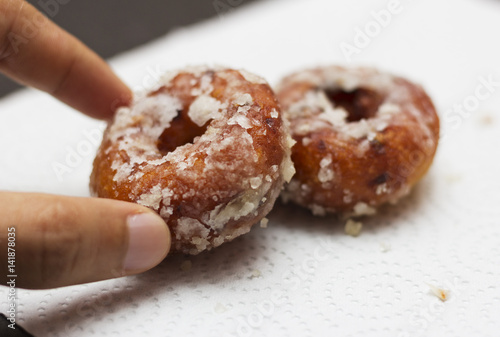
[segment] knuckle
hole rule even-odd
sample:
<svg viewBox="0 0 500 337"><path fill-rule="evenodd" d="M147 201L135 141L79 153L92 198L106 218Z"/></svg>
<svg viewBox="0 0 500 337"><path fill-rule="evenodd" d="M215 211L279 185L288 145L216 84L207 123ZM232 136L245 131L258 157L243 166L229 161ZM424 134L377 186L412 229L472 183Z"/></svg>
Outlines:
<svg viewBox="0 0 500 337"><path fill-rule="evenodd" d="M80 231L74 225L74 220L78 215L75 209L66 203L60 201L56 201L49 207L41 212L39 216L39 223L37 227L40 241L39 257L41 274L40 277L40 284L48 286L59 283L64 279L71 275L78 266L79 257L83 239Z"/></svg>

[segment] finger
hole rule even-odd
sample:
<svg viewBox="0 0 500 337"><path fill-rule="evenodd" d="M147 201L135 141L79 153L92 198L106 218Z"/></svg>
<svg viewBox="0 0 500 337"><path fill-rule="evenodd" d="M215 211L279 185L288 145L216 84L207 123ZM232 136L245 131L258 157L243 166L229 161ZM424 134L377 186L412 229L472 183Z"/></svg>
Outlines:
<svg viewBox="0 0 500 337"><path fill-rule="evenodd" d="M0 267L2 271L2 285L10 280L7 275L17 275L15 282L18 287L43 289L96 281L143 272L155 266L164 259L170 249L170 233L164 221L155 213L136 204L104 199L67 197L39 194L0 192ZM9 246L15 249L15 268L7 273L9 265L7 254ZM13 247L9 243L13 241L11 232L15 233Z"/></svg>
<svg viewBox="0 0 500 337"><path fill-rule="evenodd" d="M76 109L92 117L104 119L110 119L117 107L128 104L131 99L130 89L115 75L111 69L103 60L74 37L60 28L44 16L28 3L21 0L0 0L0 71L19 82L43 90Z"/></svg>

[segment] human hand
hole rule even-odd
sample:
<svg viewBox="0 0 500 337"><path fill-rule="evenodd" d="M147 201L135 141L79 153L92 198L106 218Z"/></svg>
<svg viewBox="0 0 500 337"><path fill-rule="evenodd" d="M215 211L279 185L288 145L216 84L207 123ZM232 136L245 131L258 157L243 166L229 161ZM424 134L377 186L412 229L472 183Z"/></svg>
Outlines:
<svg viewBox="0 0 500 337"><path fill-rule="evenodd" d="M170 233L164 221L151 210L135 204L112 200L68 197L29 193L0 192L0 279L3 285L10 280L7 275L16 274L16 286L30 288L50 288L95 281L143 272L155 266L164 259L170 248ZM111 119L116 108L131 101L131 91L112 71L104 61L75 38L50 21L29 4L21 0L0 0L0 71L21 83L45 91L76 109L94 118ZM8 247L14 256L14 264L8 260ZM7 267L15 266L13 274Z"/></svg>

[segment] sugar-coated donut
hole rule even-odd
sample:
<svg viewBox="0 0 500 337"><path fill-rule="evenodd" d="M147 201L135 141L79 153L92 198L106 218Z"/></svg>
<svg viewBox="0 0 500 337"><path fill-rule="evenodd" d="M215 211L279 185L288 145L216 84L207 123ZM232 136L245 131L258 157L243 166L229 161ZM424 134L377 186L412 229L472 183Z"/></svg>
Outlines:
<svg viewBox="0 0 500 337"><path fill-rule="evenodd" d="M252 225L262 219L271 209L282 188L284 181L289 181L294 172L290 156L290 147L293 142L284 123L276 97L267 83L259 77L243 71L222 68L192 67L164 76L160 87L134 100L131 106L119 109L112 124L106 130L103 141L95 160L90 185L92 194L96 196L134 202L155 210L165 221L172 233L172 251L193 254L216 247L249 231Z"/></svg>
<svg viewBox="0 0 500 337"><path fill-rule="evenodd" d="M413 185L425 174L432 162L439 140L439 120L431 100L421 87L405 79L369 68L347 68L331 66L297 72L283 79L278 88L277 94L285 116L289 119L292 136L297 143L292 147L292 157L297 173L286 187L282 197L286 200L291 200L312 210L314 214L321 215L327 212L336 212L354 216L373 214L377 206L387 202L394 202L408 193Z"/></svg>

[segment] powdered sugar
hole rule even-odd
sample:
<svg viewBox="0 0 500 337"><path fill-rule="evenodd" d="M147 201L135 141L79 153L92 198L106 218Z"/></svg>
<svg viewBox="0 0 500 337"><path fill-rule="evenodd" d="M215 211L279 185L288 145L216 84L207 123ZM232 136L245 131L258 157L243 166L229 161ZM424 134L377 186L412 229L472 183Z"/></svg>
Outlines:
<svg viewBox="0 0 500 337"><path fill-rule="evenodd" d="M214 119L220 116L222 111L227 108L227 104L223 103L216 99L210 96L203 95L196 98L195 100L190 106L188 113L188 115L193 122L199 126L205 125L209 120Z"/></svg>
<svg viewBox="0 0 500 337"><path fill-rule="evenodd" d="M201 238L202 237L208 237L209 231L199 220L187 217L183 217L177 220L176 234L176 239L180 240L181 239L186 239L190 240L195 237ZM198 243L199 244L202 242L198 241Z"/></svg>
<svg viewBox="0 0 500 337"><path fill-rule="evenodd" d="M332 158L331 154L328 154L327 156L320 161L320 169L318 175L318 180L323 183L329 182L330 181L334 179L334 172L332 168L331 167L332 162Z"/></svg>
<svg viewBox="0 0 500 337"><path fill-rule="evenodd" d="M378 132L385 130L394 114L400 112L400 108L394 104L388 103L381 105L375 117L367 119L361 119L355 122L347 122L348 113L343 107L335 107L328 99L324 91L309 91L303 99L291 105L288 112L291 117L296 116L317 116L317 120L309 120L294 127L297 134L306 134L325 127L325 124L316 122L321 121L327 122L330 126L339 131L341 135L350 138L358 139L367 138L372 141Z"/></svg>
<svg viewBox="0 0 500 337"><path fill-rule="evenodd" d="M201 78L199 87L196 87L191 90L191 95L193 96L197 96L208 95L213 91L213 87L211 83L213 77L209 74L203 74ZM197 81L193 79L194 83L191 85L195 85Z"/></svg>
<svg viewBox="0 0 500 337"><path fill-rule="evenodd" d="M327 123L345 137L355 139L367 138L372 141L378 133L386 129L394 115L402 111L396 103L402 98L403 93L399 94L394 93L389 90L394 84L394 79L391 75L379 72L373 69L363 68L346 69L338 67L329 67L320 70L316 69L302 72L292 75L285 80L289 83L305 82L311 84L311 90L307 91L301 98L288 106L286 112L291 119L299 117L304 118L311 117L308 121L303 120L298 125L294 125L294 133L303 135L325 127L325 124L317 121L323 121ZM324 90L342 90L348 93L360 88L371 89L378 92L382 92L386 99L380 106L375 116L367 119L363 118L357 121L347 122L348 112L340 106L335 106L327 96Z"/></svg>
<svg viewBox="0 0 500 337"><path fill-rule="evenodd" d="M373 215L374 213L375 215L376 211L374 208L363 202L359 202L354 206L353 211L354 211L353 216Z"/></svg>
<svg viewBox="0 0 500 337"><path fill-rule="evenodd" d="M236 115L235 115L228 120L228 124L231 125L240 125L242 128L247 129L252 128L252 125L250 121L247 117L242 114L238 114Z"/></svg>
<svg viewBox="0 0 500 337"><path fill-rule="evenodd" d="M240 70L241 75L248 81L253 83L256 84L267 84L267 81L263 78L259 76L244 70Z"/></svg>
<svg viewBox="0 0 500 337"><path fill-rule="evenodd" d="M303 71L293 74L286 78L287 83L307 83L314 87L328 87L332 89L339 89L347 92L351 92L356 89L362 86L377 90L385 90L390 87L394 83L391 75L378 71L372 68L362 68L364 67L347 69L335 66L314 69L307 71Z"/></svg>
<svg viewBox="0 0 500 337"><path fill-rule="evenodd" d="M207 223L213 228L217 230L221 230L223 226L231 220L238 220L243 217L247 216L256 211L263 195L268 192L263 190L261 191L249 191L225 205L220 205L210 212L209 219L207 219Z"/></svg>
<svg viewBox="0 0 500 337"><path fill-rule="evenodd" d="M409 191L410 186L404 183L396 185L391 181L386 181L384 174L388 162L396 156L393 150L401 151L408 142L428 158L435 152L436 144L427 142L434 139L438 122L431 103L419 87L401 78L369 68L346 68L333 66L302 71L287 77L280 83L278 94L285 114L290 121L292 135L302 143L295 154L298 159L297 166L301 173L300 181L291 180L283 194L285 200L290 199L310 209L316 214L327 212L354 212L354 216L370 215L375 212L374 207L400 197ZM363 172L372 172L373 176L363 176ZM336 164L331 162L331 155L335 155ZM411 166L417 166L414 159ZM424 103L417 106L417 102Z"/></svg>
<svg viewBox="0 0 500 337"><path fill-rule="evenodd" d="M154 186L148 193L144 193L140 195L137 201L138 204L145 206L157 211L159 208L163 197L162 194L162 189L160 184Z"/></svg>
<svg viewBox="0 0 500 337"><path fill-rule="evenodd" d="M183 71L171 74L164 78L161 87L151 94L136 97L131 107L120 109L113 124L105 134L105 141L113 145L103 150L114 174L113 179L117 186L123 187L128 199L158 212L171 228L173 249L193 254L209 249L249 231L253 223L257 222L269 212L280 191L283 181L290 179L294 172L289 152L293 141L286 131L286 125L280 117L279 107L276 103L268 108L269 102L275 102L274 97L260 101L255 98L271 92L269 88L258 86L242 92L241 88L252 85L242 79L241 72L225 69L213 70L201 67L190 72ZM165 153L160 153L158 144L163 134L177 116L175 127L187 117L199 127L204 127L204 132L192 140ZM279 146L270 151L262 140L267 128L274 131L264 136ZM272 123L268 122L270 118L278 119ZM270 161L274 163L270 167L265 165ZM176 96L180 89L184 93ZM121 191L114 191L116 197Z"/></svg>
<svg viewBox="0 0 500 337"><path fill-rule="evenodd" d="M324 111L324 112L319 115L318 118L323 120L329 123L333 126L344 126L346 123L346 119L348 115L344 108L330 108L325 110Z"/></svg>
<svg viewBox="0 0 500 337"><path fill-rule="evenodd" d="M253 98L250 94L246 93L242 94L238 94L233 97L233 103L240 106L247 105L249 105L253 103Z"/></svg>
<svg viewBox="0 0 500 337"><path fill-rule="evenodd" d="M251 188L253 189L257 189L261 186L262 182L262 179L259 175L258 177L254 177L249 180Z"/></svg>
<svg viewBox="0 0 500 337"><path fill-rule="evenodd" d="M386 193L390 192L389 191L388 187L386 183L385 183L378 185L376 189L376 194L379 195Z"/></svg>
<svg viewBox="0 0 500 337"><path fill-rule="evenodd" d="M111 168L116 171L113 181L121 182L127 179L137 165L147 161L148 157L157 154L157 149L154 143L165 129L169 127L172 120L182 108L182 104L178 99L166 94L161 93L155 96L148 96L140 98L136 98L134 103L131 108L125 107L119 109L114 122L106 136L112 141L118 143L118 149L127 153L129 157L129 161L125 161L122 157L117 157L112 163ZM136 126L138 123L140 127Z"/></svg>
<svg viewBox="0 0 500 337"><path fill-rule="evenodd" d="M283 178L286 182L290 182L292 178L296 172L294 164L290 156L291 150L290 150L292 146L296 143L294 139L288 134L286 137L286 150L287 154L282 162L282 163L280 167Z"/></svg>

